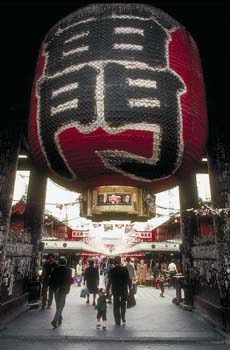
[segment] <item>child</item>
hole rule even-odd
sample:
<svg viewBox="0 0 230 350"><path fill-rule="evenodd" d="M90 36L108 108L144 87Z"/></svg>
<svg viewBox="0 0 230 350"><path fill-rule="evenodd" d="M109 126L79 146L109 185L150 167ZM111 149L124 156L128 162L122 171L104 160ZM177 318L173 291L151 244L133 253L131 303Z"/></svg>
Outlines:
<svg viewBox="0 0 230 350"><path fill-rule="evenodd" d="M161 292L160 295L162 297L164 297L163 293L164 295L164 282L165 280L163 275L160 275L159 282L159 287Z"/></svg>
<svg viewBox="0 0 230 350"><path fill-rule="evenodd" d="M101 327L100 319L102 318L103 322L103 326L102 329L105 330L106 330L106 313L107 309L106 298L105 291L102 289L104 288L100 288L98 292L99 296L97 300L97 306L96 304L97 314L97 324L96 328L98 329L102 328Z"/></svg>

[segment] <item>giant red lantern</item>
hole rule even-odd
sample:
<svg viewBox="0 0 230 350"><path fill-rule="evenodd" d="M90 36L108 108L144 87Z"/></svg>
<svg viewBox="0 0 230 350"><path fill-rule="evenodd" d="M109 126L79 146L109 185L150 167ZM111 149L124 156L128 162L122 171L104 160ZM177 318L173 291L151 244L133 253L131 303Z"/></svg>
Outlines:
<svg viewBox="0 0 230 350"><path fill-rule="evenodd" d="M85 188L103 185L128 185L148 188L155 192L176 185L183 176L193 169L201 157L204 149L206 134L206 110L203 81L198 51L194 42L189 33L176 21L160 10L147 5L133 4L94 4L76 11L56 24L47 35L41 47L33 89L31 111L28 133L31 156L39 166L49 171L49 175L61 184L73 190L80 191Z"/></svg>

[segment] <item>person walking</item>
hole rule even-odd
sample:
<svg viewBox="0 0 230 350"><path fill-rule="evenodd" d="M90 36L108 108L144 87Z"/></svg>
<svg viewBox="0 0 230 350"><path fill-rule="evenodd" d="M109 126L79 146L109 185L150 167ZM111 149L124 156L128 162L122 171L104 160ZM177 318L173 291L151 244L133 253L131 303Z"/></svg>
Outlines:
<svg viewBox="0 0 230 350"><path fill-rule="evenodd" d="M65 258L63 257L59 259L59 266L54 269L51 274L50 283L55 293L56 311L55 315L51 323L53 327L53 328L57 328L57 326L62 324L63 318L62 314L65 304L67 295L70 291L72 273L71 269L66 266L67 262Z"/></svg>
<svg viewBox="0 0 230 350"><path fill-rule="evenodd" d="M91 260L89 262L89 266L90 267L86 268L84 276L84 285L85 283L88 289L88 293L86 303L89 303L89 298L90 294L93 294L93 304L91 305L95 306L96 305L95 303L96 295L98 290L99 280L99 272L98 268L94 267L94 262L95 261Z"/></svg>
<svg viewBox="0 0 230 350"><path fill-rule="evenodd" d="M104 279L105 289L106 287L108 282L108 278L109 272L114 266L114 262L112 258L110 258L108 263L107 266L107 267L104 272ZM106 295L108 300L108 303L111 304L112 304L112 296L111 287L110 289Z"/></svg>
<svg viewBox="0 0 230 350"><path fill-rule="evenodd" d="M50 279L52 271L58 266L57 262L55 261L55 257L53 254L49 254L48 256L48 260L44 263L42 270L42 277L41 275L42 281L42 293L41 291L42 299L42 305L41 309L43 310L47 307L48 310L51 306L53 301L54 292L51 286L50 285ZM47 301L47 293L48 295L48 304Z"/></svg>
<svg viewBox="0 0 230 350"><path fill-rule="evenodd" d="M159 278L159 282L160 294L161 297L164 297L164 285L165 279L163 275L164 274L160 274Z"/></svg>
<svg viewBox="0 0 230 350"><path fill-rule="evenodd" d="M101 328L101 319L102 317L103 324L102 329L105 330L106 330L106 321L107 317L106 316L107 310L106 297L105 292L103 288L100 288L98 292L99 296L97 300L97 306L96 304L97 314L97 324L96 328L99 329Z"/></svg>
<svg viewBox="0 0 230 350"><path fill-rule="evenodd" d="M173 260L169 263L168 267L168 271L170 275L170 278L169 287L172 285L175 289L175 278L174 278L175 276L178 272L177 267L174 260Z"/></svg>
<svg viewBox="0 0 230 350"><path fill-rule="evenodd" d="M177 267L174 260L173 260L169 263L168 267L168 271L171 273L175 273L174 274L178 273Z"/></svg>
<svg viewBox="0 0 230 350"><path fill-rule="evenodd" d="M76 278L77 286L79 286L80 287L82 282L82 278L83 270L82 262L80 259L76 266Z"/></svg>
<svg viewBox="0 0 230 350"><path fill-rule="evenodd" d="M131 261L130 257L127 257L126 260L126 266L128 270L129 276L131 283L131 288L133 288L133 284L135 283L136 279L136 272L134 266L131 262Z"/></svg>
<svg viewBox="0 0 230 350"><path fill-rule="evenodd" d="M114 260L115 267L110 270L108 276L108 282L106 288L106 293L109 293L110 287L112 287L113 301L113 312L116 325L120 325L122 320L124 324L126 321L125 317L126 311L126 304L127 298L131 288L131 282L129 276L128 270L125 266L121 266L121 260L120 256L116 256Z"/></svg>

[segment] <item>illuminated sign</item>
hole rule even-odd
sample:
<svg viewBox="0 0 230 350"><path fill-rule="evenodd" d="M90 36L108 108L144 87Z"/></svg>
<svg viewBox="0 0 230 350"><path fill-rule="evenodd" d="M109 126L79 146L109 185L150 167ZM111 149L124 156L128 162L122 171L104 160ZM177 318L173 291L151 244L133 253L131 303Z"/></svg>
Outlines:
<svg viewBox="0 0 230 350"><path fill-rule="evenodd" d="M99 194L97 198L97 204L98 206L103 205L117 204L124 205L130 205L131 203L131 193L127 194L116 194L118 193L113 194L109 194L103 193L105 194Z"/></svg>
<svg viewBox="0 0 230 350"><path fill-rule="evenodd" d="M134 187L128 186L101 186L94 189L93 190L90 197L91 199L91 209L93 214L101 213L106 212L124 212L138 214L138 210L140 205L138 189Z"/></svg>

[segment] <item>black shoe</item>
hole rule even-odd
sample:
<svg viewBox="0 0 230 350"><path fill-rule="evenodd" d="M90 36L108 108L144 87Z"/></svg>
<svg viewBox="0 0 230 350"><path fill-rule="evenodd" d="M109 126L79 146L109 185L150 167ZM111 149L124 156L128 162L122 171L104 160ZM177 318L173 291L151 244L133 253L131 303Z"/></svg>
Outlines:
<svg viewBox="0 0 230 350"><path fill-rule="evenodd" d="M42 305L41 310L45 310L45 305Z"/></svg>
<svg viewBox="0 0 230 350"><path fill-rule="evenodd" d="M124 319L121 320L123 321L121 322L126 323L126 320Z"/></svg>
<svg viewBox="0 0 230 350"><path fill-rule="evenodd" d="M57 328L57 322L53 320L51 323L51 325L54 327L52 328Z"/></svg>
<svg viewBox="0 0 230 350"><path fill-rule="evenodd" d="M95 306L96 305L94 301L92 305Z"/></svg>
<svg viewBox="0 0 230 350"><path fill-rule="evenodd" d="M62 320L59 320L58 323L58 325L61 325L62 324Z"/></svg>
<svg viewBox="0 0 230 350"><path fill-rule="evenodd" d="M115 324L119 326L120 326L121 323L117 321L115 321Z"/></svg>
<svg viewBox="0 0 230 350"><path fill-rule="evenodd" d="M51 306L49 305L48 304L47 309L51 309Z"/></svg>
<svg viewBox="0 0 230 350"><path fill-rule="evenodd" d="M86 302L88 305L89 301L89 300L87 300Z"/></svg>

